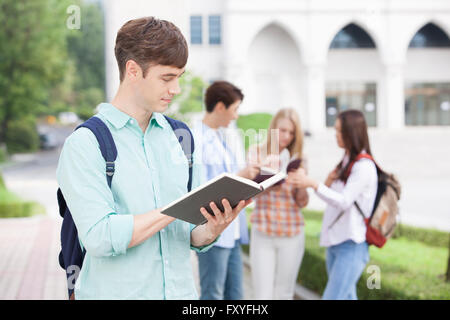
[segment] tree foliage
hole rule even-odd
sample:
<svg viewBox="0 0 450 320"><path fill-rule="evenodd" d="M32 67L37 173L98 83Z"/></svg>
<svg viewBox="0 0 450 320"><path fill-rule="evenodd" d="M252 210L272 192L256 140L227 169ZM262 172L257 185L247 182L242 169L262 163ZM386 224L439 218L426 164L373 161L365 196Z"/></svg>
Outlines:
<svg viewBox="0 0 450 320"><path fill-rule="evenodd" d="M194 75L190 72L186 71L184 75L180 79L180 85L181 91L180 95L176 96L173 102L170 106L168 112L167 110L167 115L176 119L184 121L190 123L190 114L201 112L203 109L203 100L204 90L206 90L206 85L204 81L199 77Z"/></svg>
<svg viewBox="0 0 450 320"><path fill-rule="evenodd" d="M74 95L71 103L73 111L83 118L87 118L91 116L95 107L105 99L105 84L104 31L103 14L102 9L99 3L91 2L87 3L83 1L80 0L73 2L81 7L81 22L79 30L71 30L68 35L67 42L68 55L74 63L75 73L73 81L73 85Z"/></svg>
<svg viewBox="0 0 450 320"><path fill-rule="evenodd" d="M67 28L65 27L66 9L68 2L64 0L1 0L0 5L0 20L3 24L0 33L0 143L4 142L9 122L18 119L28 114L33 114L48 108L51 89L63 80L65 71L69 64L67 57L66 44Z"/></svg>

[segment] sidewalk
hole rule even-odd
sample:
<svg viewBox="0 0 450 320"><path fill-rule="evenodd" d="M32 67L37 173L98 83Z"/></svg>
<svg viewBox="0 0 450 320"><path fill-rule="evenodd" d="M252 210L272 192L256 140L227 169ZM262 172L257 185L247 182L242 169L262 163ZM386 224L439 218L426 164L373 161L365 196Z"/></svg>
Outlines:
<svg viewBox="0 0 450 320"><path fill-rule="evenodd" d="M29 218L22 218L0 219L0 299L6 299L55 300L66 299L66 283L64 271L60 268L57 258L59 251L59 234L61 221L43 216Z"/></svg>
<svg viewBox="0 0 450 320"><path fill-rule="evenodd" d="M65 273L58 264L58 256L60 249L59 235L62 219L42 216L27 218L20 218L0 219L0 300L67 300L66 281ZM249 264L248 257L244 254L244 301L253 299ZM296 291L296 299L319 299L317 295L304 288L297 286ZM192 250L191 259L198 292L199 292L199 285L197 259L195 254Z"/></svg>

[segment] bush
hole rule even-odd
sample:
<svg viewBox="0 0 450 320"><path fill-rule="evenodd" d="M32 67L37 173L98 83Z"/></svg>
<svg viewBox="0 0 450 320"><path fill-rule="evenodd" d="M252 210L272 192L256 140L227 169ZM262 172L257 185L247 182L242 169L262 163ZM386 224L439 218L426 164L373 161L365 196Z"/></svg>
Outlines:
<svg viewBox="0 0 450 320"><path fill-rule="evenodd" d="M6 146L4 149L0 144L0 163L4 162L6 161L8 157L7 158Z"/></svg>
<svg viewBox="0 0 450 320"><path fill-rule="evenodd" d="M23 217L27 217L32 216L38 214L45 214L45 208L41 205L35 202L26 201L22 201L18 196L13 193L8 191L0 186L0 218Z"/></svg>
<svg viewBox="0 0 450 320"><path fill-rule="evenodd" d="M74 110L80 119L84 120L88 119L95 114L95 108L99 102L104 101L104 94L102 89L96 88L90 88L82 90L78 93L77 100L77 106Z"/></svg>
<svg viewBox="0 0 450 320"><path fill-rule="evenodd" d="M6 134L6 143L8 152L11 153L32 152L38 150L40 143L39 136L34 119L25 119L23 120L18 120L10 122Z"/></svg>
<svg viewBox="0 0 450 320"><path fill-rule="evenodd" d="M444 247L448 246L448 233L442 231L431 229L424 229L401 224L397 226L394 232L393 237L394 238L404 237L408 239L421 242L429 246L440 247Z"/></svg>
<svg viewBox="0 0 450 320"><path fill-rule="evenodd" d="M3 177L2 176L1 171L0 174L0 193L1 191L1 190L6 189L6 188Z"/></svg>
<svg viewBox="0 0 450 320"><path fill-rule="evenodd" d="M358 298L363 300L382 299L450 299L450 283L446 282L444 277L448 255L448 233L402 225L398 228L396 237L389 240L383 248L370 247L370 260L367 267L373 265L379 267L381 279L381 289L369 289L367 283L372 274L368 273L368 268L364 271L357 285ZM319 246L319 240L323 213L316 211L304 210L305 224L305 237L306 248L298 278L298 283L320 294L324 291L327 281L327 276L325 258L326 249ZM248 253L248 246L243 246L243 251Z"/></svg>

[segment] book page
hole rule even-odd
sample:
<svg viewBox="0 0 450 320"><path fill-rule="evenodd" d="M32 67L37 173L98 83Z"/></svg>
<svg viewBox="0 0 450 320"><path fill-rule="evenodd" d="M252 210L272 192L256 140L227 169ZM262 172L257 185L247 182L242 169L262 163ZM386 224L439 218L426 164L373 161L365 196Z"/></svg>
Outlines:
<svg viewBox="0 0 450 320"><path fill-rule="evenodd" d="M259 184L262 188L264 190L272 186L278 182L286 178L287 176L286 172L282 171L281 171L270 178L264 181Z"/></svg>

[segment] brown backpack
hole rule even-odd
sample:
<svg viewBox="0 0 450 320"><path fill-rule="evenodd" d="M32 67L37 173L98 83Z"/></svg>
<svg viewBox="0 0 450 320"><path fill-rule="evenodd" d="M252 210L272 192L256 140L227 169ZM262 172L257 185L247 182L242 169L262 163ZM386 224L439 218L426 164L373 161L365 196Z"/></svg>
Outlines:
<svg viewBox="0 0 450 320"><path fill-rule="evenodd" d="M401 186L397 179L393 174L387 173L380 168L369 154L361 154L349 165L348 172L348 176L354 163L363 158L371 159L375 164L377 169L378 183L377 191L373 210L369 218L366 218L356 201L354 203L359 212L362 216L365 222L367 228L366 235L366 240L369 245L374 245L380 248L383 247L387 240L393 235L397 222L397 217L399 213L398 201L399 201L401 193ZM343 211L335 220L330 227L336 223L338 219L342 216Z"/></svg>

